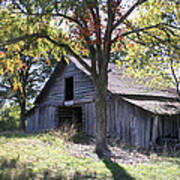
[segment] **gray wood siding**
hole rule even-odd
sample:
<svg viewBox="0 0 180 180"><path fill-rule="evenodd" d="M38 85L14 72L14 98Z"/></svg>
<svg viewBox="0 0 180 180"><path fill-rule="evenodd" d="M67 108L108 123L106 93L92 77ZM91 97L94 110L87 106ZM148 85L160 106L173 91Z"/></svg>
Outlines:
<svg viewBox="0 0 180 180"><path fill-rule="evenodd" d="M82 106L83 122L83 128L84 132L88 134L89 135L93 135L91 136L95 135L95 123L96 119L95 110L95 103L94 102L92 103L83 104Z"/></svg>
<svg viewBox="0 0 180 180"><path fill-rule="evenodd" d="M108 134L114 136L118 137L124 142L130 143L130 144L138 146L143 146L141 147L147 148L149 147L150 131L150 121L152 114L147 112L142 109L135 106L125 101L118 97L114 97L109 103L108 101L107 111L108 123L107 121L108 126L107 128Z"/></svg>
<svg viewBox="0 0 180 180"><path fill-rule="evenodd" d="M91 79L84 73L78 69L75 65L71 63L67 66L65 68L63 72L60 77L56 78L56 79L53 86L51 88L47 95L44 99L42 104L49 104L62 105L64 101L65 85L65 78L72 77L74 78L74 101L77 101L81 99L90 99L94 98L94 87Z"/></svg>
<svg viewBox="0 0 180 180"><path fill-rule="evenodd" d="M152 114L147 112L142 109L135 106L125 101L118 97L112 99L112 100L107 102L107 131L108 135L114 137L118 137L124 142L129 143L136 146L140 146L145 148L149 148L150 138L150 128L151 118ZM93 103L87 103L89 104L84 104L82 105L83 115L84 132L88 134L89 135L95 135L95 123L96 119L95 114L95 104Z"/></svg>
<svg viewBox="0 0 180 180"><path fill-rule="evenodd" d="M27 122L27 132L37 132L39 131L53 129L57 127L57 107L53 106L42 106L44 107L36 108L36 109L34 113L29 116L28 115Z"/></svg>
<svg viewBox="0 0 180 180"><path fill-rule="evenodd" d="M164 140L172 137L173 138L178 138L178 139L180 143L180 123L179 119L180 117L179 115L175 116L159 116L155 115L151 120L152 128L152 135L150 141L151 141L153 146L157 146L155 145L159 142L162 143L163 138Z"/></svg>

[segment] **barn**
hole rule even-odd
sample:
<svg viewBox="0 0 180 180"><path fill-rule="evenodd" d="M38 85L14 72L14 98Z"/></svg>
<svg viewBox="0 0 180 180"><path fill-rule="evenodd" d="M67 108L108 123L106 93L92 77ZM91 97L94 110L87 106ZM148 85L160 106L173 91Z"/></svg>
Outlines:
<svg viewBox="0 0 180 180"><path fill-rule="evenodd" d="M107 129L108 135L119 137L122 141L136 146L140 146L147 149L152 145L156 145L157 141L167 138L175 139L180 143L180 101L175 92L168 90L164 91L159 89L153 90L137 83L134 79L123 76L123 72L114 64L109 64L109 71L108 78L109 76L107 103L107 118L108 116ZM94 135L94 128L96 124L94 87L89 73L81 66L77 60L71 57L70 63L68 64L62 61L58 64L54 71L35 101L34 106L27 114L27 132L37 132L45 130L54 129L60 127L63 121L78 122L80 125L82 131L89 135Z"/></svg>

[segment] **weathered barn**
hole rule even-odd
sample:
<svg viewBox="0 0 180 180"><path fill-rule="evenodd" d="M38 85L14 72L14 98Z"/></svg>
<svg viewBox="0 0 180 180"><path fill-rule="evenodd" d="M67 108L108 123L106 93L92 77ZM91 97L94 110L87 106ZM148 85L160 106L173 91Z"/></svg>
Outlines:
<svg viewBox="0 0 180 180"><path fill-rule="evenodd" d="M116 65L110 64L108 92L107 103L107 114L108 118L107 129L108 134L118 136L122 141L127 142L133 145L149 148L150 144L155 144L157 140L166 137L171 137L176 138L180 143L180 102L175 93L159 90L152 90L136 83L135 80L123 76L122 73ZM94 129L96 122L94 96L94 87L88 72L72 57L70 64L67 64L61 61L45 85L35 102L35 107L27 114L27 132L36 132L49 129L58 128L64 120L74 121L78 119L81 124L82 131L90 135L94 135Z"/></svg>

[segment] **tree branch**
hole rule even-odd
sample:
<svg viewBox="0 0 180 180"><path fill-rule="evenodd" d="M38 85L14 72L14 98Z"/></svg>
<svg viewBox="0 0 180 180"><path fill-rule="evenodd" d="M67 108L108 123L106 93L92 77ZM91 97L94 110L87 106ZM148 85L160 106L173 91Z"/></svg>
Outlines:
<svg viewBox="0 0 180 180"><path fill-rule="evenodd" d="M71 53L69 54L76 58L81 65L88 71L91 73L92 71L91 67L78 55L69 47L69 45L61 43L59 43L52 39L48 36L47 35L43 38L45 38L52 43L59 47L65 48L67 52Z"/></svg>
<svg viewBox="0 0 180 180"><path fill-rule="evenodd" d="M42 33L35 33L30 35L26 34L26 35L11 39L6 41L7 42L0 41L0 46L2 46L2 47L7 45L14 44L18 42L23 41L27 39L39 38L43 38L46 36Z"/></svg>
<svg viewBox="0 0 180 180"><path fill-rule="evenodd" d="M166 24L168 23L158 23L160 24L153 25L146 27L142 28L138 28L128 32L126 32L120 35L121 36L126 36L134 33L138 33L143 31L155 28L158 28L164 25L165 26L166 26L170 27L174 29L176 29L180 30L180 28L172 25ZM172 31L168 29L167 28L167 27L165 28L170 32L172 33ZM165 29L161 28L161 30L165 31Z"/></svg>
<svg viewBox="0 0 180 180"><path fill-rule="evenodd" d="M146 46L147 46L147 43L137 40L133 39L129 37L127 38L134 42L141 45Z"/></svg>
<svg viewBox="0 0 180 180"><path fill-rule="evenodd" d="M126 32L120 35L120 36L124 36L122 37L135 33L143 32L143 31L155 28L158 28L161 24L162 26L161 22L160 24L158 24L146 27L142 28L135 29L131 31Z"/></svg>
<svg viewBox="0 0 180 180"><path fill-rule="evenodd" d="M132 6L131 7L118 21L117 21L112 28L112 30L113 30L122 23L123 23L126 18L127 20L127 18L135 9L135 8L144 3L149 0L139 0Z"/></svg>
<svg viewBox="0 0 180 180"><path fill-rule="evenodd" d="M176 84L176 90L179 97L180 99L180 95L179 82L175 72L173 64L173 60L171 58L170 60L170 64L172 75Z"/></svg>
<svg viewBox="0 0 180 180"><path fill-rule="evenodd" d="M29 13L23 10L19 4L14 2L14 3L16 6L21 12L22 13L26 15L37 16L43 16L50 15L54 17L62 17L75 23L81 27L82 29L83 26L82 25L78 20L66 15L62 13L59 13L56 9L56 13L49 14L45 13Z"/></svg>
<svg viewBox="0 0 180 180"><path fill-rule="evenodd" d="M44 38L46 39L55 45L62 48L65 48L67 52L68 52L77 59L82 66L88 71L91 73L92 71L90 66L77 54L70 48L67 44L59 43L52 39L47 35L42 33L34 33L36 34L26 35L22 36L17 38L11 39L5 42L0 41L0 47L2 46L3 48L3 46L12 44L17 43L21 41L25 41L24 40L32 38L32 39L36 38L36 39L40 38Z"/></svg>

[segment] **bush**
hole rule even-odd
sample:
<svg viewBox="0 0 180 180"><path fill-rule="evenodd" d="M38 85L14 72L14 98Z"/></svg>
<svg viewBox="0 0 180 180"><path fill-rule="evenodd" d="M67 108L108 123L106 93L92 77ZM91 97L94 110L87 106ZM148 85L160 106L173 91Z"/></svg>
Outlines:
<svg viewBox="0 0 180 180"><path fill-rule="evenodd" d="M0 116L0 131L4 131L11 130L9 131L16 130L17 130L19 126L19 123L20 111L18 106L9 106L7 107L3 107L5 108L1 109Z"/></svg>

